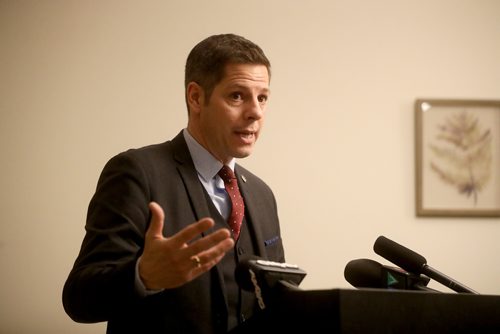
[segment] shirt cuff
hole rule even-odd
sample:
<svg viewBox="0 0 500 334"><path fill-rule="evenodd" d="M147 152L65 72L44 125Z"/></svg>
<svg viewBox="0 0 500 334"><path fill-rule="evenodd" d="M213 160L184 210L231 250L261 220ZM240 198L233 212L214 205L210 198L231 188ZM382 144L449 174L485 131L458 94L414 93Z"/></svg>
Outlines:
<svg viewBox="0 0 500 334"><path fill-rule="evenodd" d="M164 290L165 289L154 289L156 290L147 289L141 279L139 273L139 263L141 259L140 256L136 262L135 269L135 290L141 297L145 297L156 294Z"/></svg>

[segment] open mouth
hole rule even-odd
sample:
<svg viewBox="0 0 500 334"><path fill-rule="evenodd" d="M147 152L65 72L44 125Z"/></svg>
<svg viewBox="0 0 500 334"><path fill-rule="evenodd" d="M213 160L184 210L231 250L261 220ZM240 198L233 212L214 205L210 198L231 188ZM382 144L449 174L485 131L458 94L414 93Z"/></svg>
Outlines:
<svg viewBox="0 0 500 334"><path fill-rule="evenodd" d="M254 131L236 131L235 133L242 139L246 141L250 141L254 139L255 137L256 132Z"/></svg>

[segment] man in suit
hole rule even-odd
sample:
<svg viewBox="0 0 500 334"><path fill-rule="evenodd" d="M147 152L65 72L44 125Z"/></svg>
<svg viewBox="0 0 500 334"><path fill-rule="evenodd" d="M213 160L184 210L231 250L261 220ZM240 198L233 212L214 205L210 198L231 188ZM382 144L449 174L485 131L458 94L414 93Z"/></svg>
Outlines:
<svg viewBox="0 0 500 334"><path fill-rule="evenodd" d="M185 94L188 111L188 125L173 139L164 143L126 151L112 158L104 167L88 210L85 236L78 256L64 286L63 305L69 316L77 322L108 322L108 333L224 333L235 328L257 313L258 304L254 295L239 288L234 275L237 264L246 257L256 256L278 262L285 261L275 199L271 190L262 180L236 163L235 159L250 155L262 129L269 92L270 64L260 47L238 35L226 34L208 37L193 48L186 61ZM224 182L217 172L226 165L235 176L243 203L233 205ZM229 227L238 206L241 225Z"/></svg>

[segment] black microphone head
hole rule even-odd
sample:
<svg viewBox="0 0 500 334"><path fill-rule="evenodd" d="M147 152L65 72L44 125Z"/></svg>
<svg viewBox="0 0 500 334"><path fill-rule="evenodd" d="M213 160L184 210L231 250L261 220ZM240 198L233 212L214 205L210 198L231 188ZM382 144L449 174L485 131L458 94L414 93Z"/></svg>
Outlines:
<svg viewBox="0 0 500 334"><path fill-rule="evenodd" d="M381 278L382 266L381 264L373 260L367 259L357 259L349 261L347 264L344 271L344 276L347 281L352 285L357 288L384 288Z"/></svg>
<svg viewBox="0 0 500 334"><path fill-rule="evenodd" d="M357 259L349 262L346 266L344 271L344 275L347 281L357 288L371 288L394 289L399 289L410 290L421 289L428 284L429 278L422 276L409 273L398 267L387 266L370 259Z"/></svg>
<svg viewBox="0 0 500 334"><path fill-rule="evenodd" d="M416 274L422 274L422 268L426 265L427 261L423 256L391 240L383 236L379 236L375 242L374 247L375 254L376 253L399 267L404 269L409 272Z"/></svg>

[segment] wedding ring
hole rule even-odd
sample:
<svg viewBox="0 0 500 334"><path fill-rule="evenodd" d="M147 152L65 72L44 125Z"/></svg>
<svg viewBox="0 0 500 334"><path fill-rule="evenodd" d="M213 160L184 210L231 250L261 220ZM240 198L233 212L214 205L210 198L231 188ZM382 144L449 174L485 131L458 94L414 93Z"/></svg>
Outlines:
<svg viewBox="0 0 500 334"><path fill-rule="evenodd" d="M201 267L201 262L200 258L196 255L194 255L190 258L196 266L197 268Z"/></svg>

